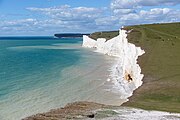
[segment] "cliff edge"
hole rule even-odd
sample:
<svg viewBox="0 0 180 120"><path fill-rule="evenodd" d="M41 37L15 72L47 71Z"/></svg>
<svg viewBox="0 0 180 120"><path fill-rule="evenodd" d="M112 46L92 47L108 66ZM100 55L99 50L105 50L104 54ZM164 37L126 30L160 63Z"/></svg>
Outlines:
<svg viewBox="0 0 180 120"><path fill-rule="evenodd" d="M83 37L83 47L94 48L96 52L102 53L107 55L116 57L116 61L112 67L111 69L111 73L108 79L108 80L114 84L113 88L114 92L119 92L120 96L121 94L121 99L126 99L132 95L134 90L138 88L138 87L142 85L142 82L143 74L141 74L141 69L137 62L138 57L144 54L146 52L139 47L137 47L133 44L128 42L127 37L127 31L122 29L119 30L119 35L107 41L106 40L105 38L99 38L96 40L93 39L85 35Z"/></svg>

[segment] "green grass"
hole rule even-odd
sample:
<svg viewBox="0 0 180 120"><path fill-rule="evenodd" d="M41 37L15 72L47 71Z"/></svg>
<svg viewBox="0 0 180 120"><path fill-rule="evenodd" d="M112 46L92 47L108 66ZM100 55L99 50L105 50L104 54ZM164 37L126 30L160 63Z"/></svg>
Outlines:
<svg viewBox="0 0 180 120"><path fill-rule="evenodd" d="M143 82L144 82L142 86L134 92L134 94L127 103L123 104L125 106L136 107L151 110L159 110L172 112L176 112L180 113L180 23L170 23L166 24L156 24L144 25L128 26L123 29L129 30L133 29L128 35L129 42L133 43L137 46L139 46L147 52L143 56L139 57L138 62L141 66L142 72L144 75ZM116 32L110 32L112 33L111 37L114 37ZM104 37L107 37L106 33Z"/></svg>
<svg viewBox="0 0 180 120"><path fill-rule="evenodd" d="M134 95L130 99L130 101L124 104L126 106L137 107L145 109L149 109L166 111L173 112L180 112L180 23L171 23L167 24L159 24L145 25L129 26L124 29L128 30L133 29L133 30L128 36L129 42L133 43L137 46L141 46L146 52L143 56L139 58L139 63L142 69L142 73L145 75L143 80L144 82L143 86L136 90Z"/></svg>

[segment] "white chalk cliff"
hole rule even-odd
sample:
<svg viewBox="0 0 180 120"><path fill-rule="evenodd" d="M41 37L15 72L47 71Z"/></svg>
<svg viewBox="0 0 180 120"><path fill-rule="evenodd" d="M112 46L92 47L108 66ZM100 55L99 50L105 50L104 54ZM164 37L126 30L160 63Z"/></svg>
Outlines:
<svg viewBox="0 0 180 120"><path fill-rule="evenodd" d="M142 85L142 82L143 74L141 74L141 69L139 65L137 63L138 56L140 56L145 53L145 51L131 43L128 43L127 37L126 30L120 29L119 31L119 35L107 41L103 38L99 38L96 40L92 39L85 35L83 37L83 47L94 48L96 49L96 53L97 52L109 55L110 56L115 56L118 58L117 59L116 63L112 66L111 71L111 75L110 73L109 80L114 84L114 88L121 94L121 99L126 99L132 95L134 90L138 88L138 87Z"/></svg>

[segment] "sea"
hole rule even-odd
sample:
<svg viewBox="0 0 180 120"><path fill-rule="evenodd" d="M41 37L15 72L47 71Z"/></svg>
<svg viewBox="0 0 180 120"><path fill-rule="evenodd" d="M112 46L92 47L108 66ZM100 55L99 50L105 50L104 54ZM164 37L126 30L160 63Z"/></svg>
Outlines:
<svg viewBox="0 0 180 120"><path fill-rule="evenodd" d="M118 104L119 100L118 93L114 92L111 89L112 85L107 80L110 74L110 69L113 63L114 58L99 53L95 53L93 49L84 48L81 46L82 42L82 38L54 38L50 36L46 37L0 37L0 120L19 120L25 117L35 114L49 111L49 110L58 108L62 107L68 103L79 101L88 101L101 103L108 104Z"/></svg>

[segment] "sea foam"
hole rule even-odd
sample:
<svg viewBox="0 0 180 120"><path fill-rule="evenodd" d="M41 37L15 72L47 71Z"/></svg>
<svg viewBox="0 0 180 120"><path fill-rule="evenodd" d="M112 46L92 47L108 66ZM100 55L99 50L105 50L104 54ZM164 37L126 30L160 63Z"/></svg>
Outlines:
<svg viewBox="0 0 180 120"><path fill-rule="evenodd" d="M108 81L113 83L113 88L114 92L119 92L121 96L120 98L122 99L126 99L132 95L134 90L138 88L138 87L142 85L142 79L144 75L142 74L141 73L141 69L139 65L137 63L138 56L140 56L144 54L146 52L139 47L137 47L133 44L128 42L126 31L127 30L120 29L119 31L119 35L107 41L106 40L105 38L99 38L96 40L93 39L85 35L83 37L83 42L82 46L84 47L93 48L97 49L94 51L101 53L111 56L115 56L116 57L116 61L110 70L110 75L108 79Z"/></svg>

